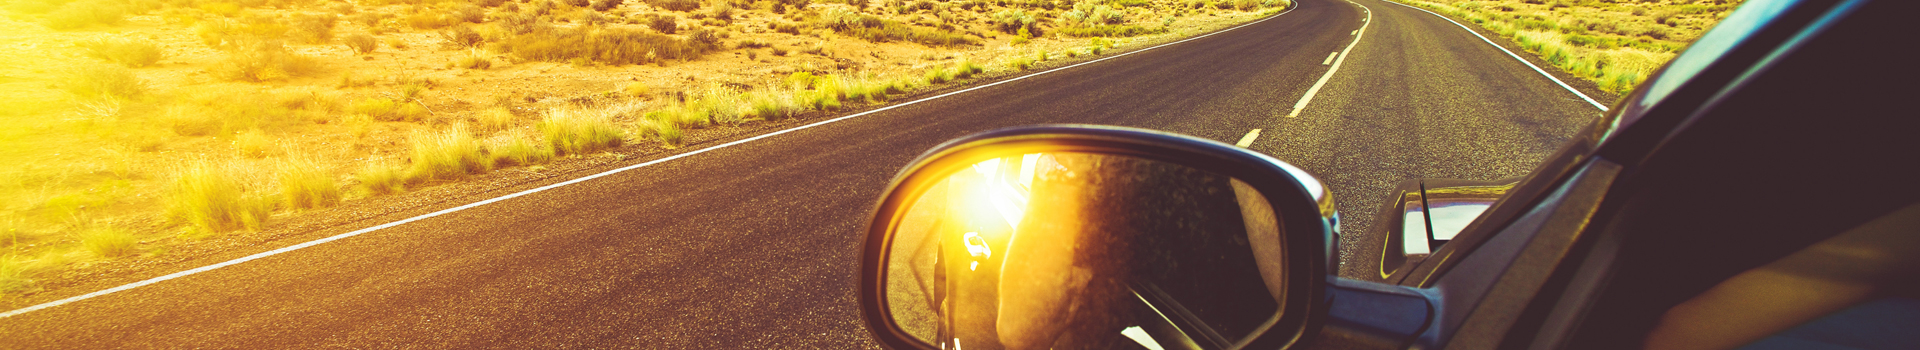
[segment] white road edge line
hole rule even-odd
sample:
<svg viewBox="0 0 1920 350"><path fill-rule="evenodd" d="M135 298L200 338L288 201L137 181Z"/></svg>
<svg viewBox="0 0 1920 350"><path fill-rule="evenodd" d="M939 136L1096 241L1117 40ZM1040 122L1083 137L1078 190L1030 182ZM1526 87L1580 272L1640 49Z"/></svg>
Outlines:
<svg viewBox="0 0 1920 350"><path fill-rule="evenodd" d="M1242 147L1244 148L1250 146L1259 136L1262 129L1253 129L1245 135L1237 142L1236 141L1236 146Z"/></svg>
<svg viewBox="0 0 1920 350"><path fill-rule="evenodd" d="M1367 16L1363 21L1363 27L1355 31L1355 39L1344 49L1338 53L1338 57L1333 62L1332 66L1302 97L1285 117L1290 118L1297 118L1300 112L1304 109L1317 93L1330 79L1340 67L1350 52L1364 36L1364 31L1370 26L1371 10L1365 6L1349 0L1348 2L1361 7L1366 11Z"/></svg>
<svg viewBox="0 0 1920 350"><path fill-rule="evenodd" d="M1297 2L1294 8L1262 19L1210 33L1099 59L1021 76L988 84L893 105L748 138L599 173L464 205L302 243L252 255L76 296L57 300L0 313L0 318L5 318L101 296L217 269L308 247L484 205L644 167L805 129L972 91L1117 58L1228 32L1285 15L1298 8Z"/></svg>
<svg viewBox="0 0 1920 350"><path fill-rule="evenodd" d="M1534 64L1499 45L1494 43L1489 39L1475 31L1452 19L1425 9L1389 0L1383 0L1383 1L1411 8L1425 12L1446 20L1462 28L1513 58L1526 65L1554 82L1568 91L1578 96L1590 104L1602 111L1609 111L1608 107L1598 102L1550 74Z"/></svg>
<svg viewBox="0 0 1920 350"><path fill-rule="evenodd" d="M1336 57L1339 53L1340 52L1331 52L1327 58L1323 61L1322 65L1327 65L1331 63Z"/></svg>

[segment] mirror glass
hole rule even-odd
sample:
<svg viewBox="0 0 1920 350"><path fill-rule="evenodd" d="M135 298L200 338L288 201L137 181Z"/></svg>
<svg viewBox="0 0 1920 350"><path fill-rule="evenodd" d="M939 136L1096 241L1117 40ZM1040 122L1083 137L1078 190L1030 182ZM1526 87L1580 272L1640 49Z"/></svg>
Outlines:
<svg viewBox="0 0 1920 350"><path fill-rule="evenodd" d="M1286 272L1281 226L1264 196L1240 180L1176 164L1126 156L1079 153L1033 153L984 160L945 176L908 201L891 233L884 294L895 324L911 336L946 349L1036 349L1125 348L1173 349L1230 347L1272 323L1279 316Z"/></svg>

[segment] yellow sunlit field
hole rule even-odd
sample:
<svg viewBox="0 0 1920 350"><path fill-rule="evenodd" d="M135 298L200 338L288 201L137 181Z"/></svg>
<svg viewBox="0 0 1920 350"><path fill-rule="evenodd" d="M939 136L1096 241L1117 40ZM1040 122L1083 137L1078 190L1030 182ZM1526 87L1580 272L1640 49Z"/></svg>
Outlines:
<svg viewBox="0 0 1920 350"><path fill-rule="evenodd" d="M1510 39L1521 47L1570 74L1595 82L1601 89L1616 93L1623 93L1630 90L1739 5L1743 0L1674 0L1652 1L1614 0L1501 0L1497 1L1419 0L1400 0L1407 3L1465 20Z"/></svg>
<svg viewBox="0 0 1920 350"><path fill-rule="evenodd" d="M540 172L549 162L680 147L692 136L878 105L953 84L1049 66L1215 30L1279 12L1287 0L928 1L825 0L487 0L453 1L360 0L0 0L0 118L0 199L0 295L19 296L42 290L47 279L83 278L104 262L165 258L172 248L190 242L259 232L319 209L453 182L508 168Z"/></svg>

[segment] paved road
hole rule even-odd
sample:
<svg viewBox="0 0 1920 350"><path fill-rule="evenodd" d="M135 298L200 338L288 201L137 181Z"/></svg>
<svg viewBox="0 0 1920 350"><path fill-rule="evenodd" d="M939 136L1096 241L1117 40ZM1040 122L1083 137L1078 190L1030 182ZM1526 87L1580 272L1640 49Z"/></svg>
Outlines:
<svg viewBox="0 0 1920 350"><path fill-rule="evenodd" d="M1341 68L1297 118L1282 117L1328 68L1325 57L1349 44L1367 16L1362 7L1341 0L1306 0L1291 13L1227 33L760 140L97 298L0 319L0 348L533 348L658 348L875 347L858 319L854 290L859 224L893 173L921 151L953 137L1001 127L1040 123L1092 123L1151 128L1234 142L1253 128L1266 130L1251 148L1297 164L1329 182L1349 219L1347 231L1358 233L1393 182L1410 177L1497 178L1522 174L1599 111L1455 25L1416 10L1374 0L1354 0L1372 11L1373 24ZM1359 276L1370 266L1347 266L1344 271ZM500 194L475 194L473 201Z"/></svg>

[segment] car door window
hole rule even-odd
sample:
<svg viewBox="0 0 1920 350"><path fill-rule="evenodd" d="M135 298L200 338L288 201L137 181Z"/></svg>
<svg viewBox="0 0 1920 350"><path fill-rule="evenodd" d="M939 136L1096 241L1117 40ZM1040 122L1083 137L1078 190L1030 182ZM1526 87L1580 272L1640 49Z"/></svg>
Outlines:
<svg viewBox="0 0 1920 350"><path fill-rule="evenodd" d="M1811 245L1772 262L1739 273L1668 310L1647 337L1646 349L1765 349L1808 346L1869 349L1920 349L1920 338L1910 330L1920 328L1920 291L1912 277L1920 274L1920 204L1911 205Z"/></svg>

